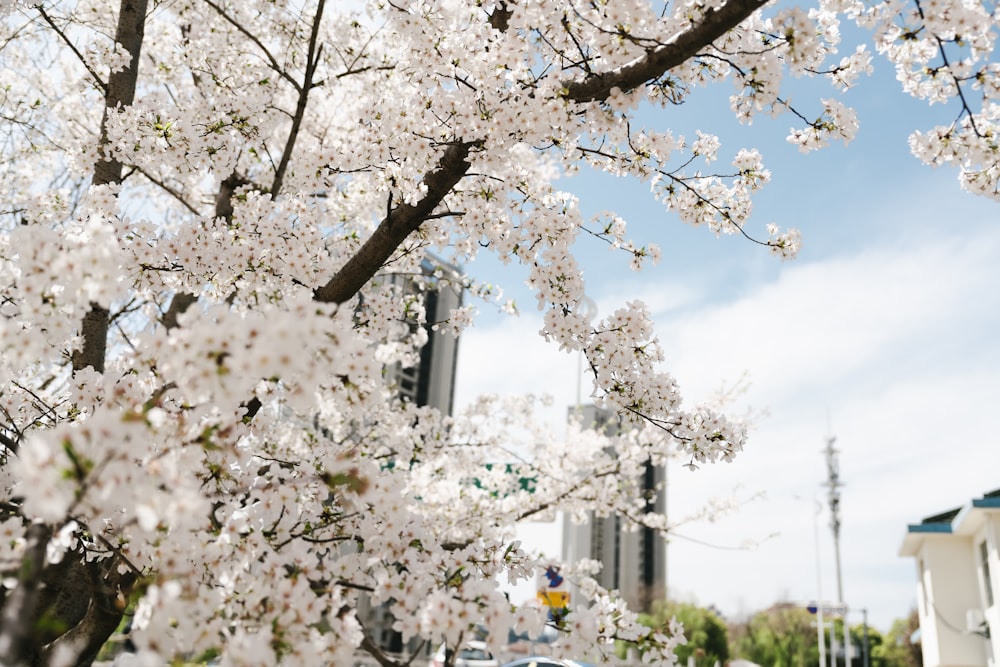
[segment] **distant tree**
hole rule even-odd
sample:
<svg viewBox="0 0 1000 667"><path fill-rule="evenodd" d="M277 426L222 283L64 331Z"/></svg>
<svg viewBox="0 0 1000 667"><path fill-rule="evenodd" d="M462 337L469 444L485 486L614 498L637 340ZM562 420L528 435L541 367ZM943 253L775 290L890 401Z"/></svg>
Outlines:
<svg viewBox="0 0 1000 667"><path fill-rule="evenodd" d="M744 623L730 628L732 655L769 667L807 667L818 664L818 646L814 616L800 606L789 603L779 603L766 610L757 613Z"/></svg>
<svg viewBox="0 0 1000 667"><path fill-rule="evenodd" d="M676 647L675 651L679 664L686 665L689 657L694 656L696 664L710 667L717 662L724 664L729 658L728 630L725 623L714 610L697 606L692 603L658 600L653 602L650 612L639 615L638 620L642 625L670 634L672 621L682 623L686 644Z"/></svg>
<svg viewBox="0 0 1000 667"><path fill-rule="evenodd" d="M729 631L731 654L768 667L807 667L820 663L816 629L816 617L799 607L788 603L780 603L754 615L747 623L731 626ZM915 610L908 618L896 620L886 636L871 626L867 631L868 648L871 667L922 667L920 646L910 643L910 636L919 626ZM863 665L863 648L865 641L865 627L861 624L849 626L853 647L851 666L856 667ZM838 642L843 642L843 619L835 618L833 630ZM845 664L842 649L838 649L838 663L841 667Z"/></svg>
<svg viewBox="0 0 1000 667"><path fill-rule="evenodd" d="M856 667L863 667L863 648L865 640L864 624L857 624L849 627L852 648L851 653L851 666ZM844 635L844 620L840 618L834 618L834 632L837 642L837 666L847 665L842 644ZM875 630L869 627L868 641L869 647L883 643L882 635Z"/></svg>
<svg viewBox="0 0 1000 667"><path fill-rule="evenodd" d="M905 618L896 619L893 624L883 643L871 648L872 662L872 667L923 667L922 655L920 645L912 642L910 638L919 627L919 620L915 609Z"/></svg>

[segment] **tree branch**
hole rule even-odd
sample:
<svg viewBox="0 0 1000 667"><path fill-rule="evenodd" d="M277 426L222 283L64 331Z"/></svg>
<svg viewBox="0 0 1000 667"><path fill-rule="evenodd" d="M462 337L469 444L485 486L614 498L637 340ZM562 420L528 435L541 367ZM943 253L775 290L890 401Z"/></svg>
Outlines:
<svg viewBox="0 0 1000 667"><path fill-rule="evenodd" d="M702 21L676 36L674 40L648 51L646 55L614 70L589 76L581 80L567 83L565 97L575 102L587 102L607 99L613 87L628 92L680 65L695 55L698 51L719 38L766 4L770 0L730 0L720 8L705 10Z"/></svg>
<svg viewBox="0 0 1000 667"><path fill-rule="evenodd" d="M102 151L108 143L107 132L107 118L116 108L129 106L133 103L138 75L139 59L144 33L144 24L147 10L148 0L122 0L120 10L115 39L130 55L130 65L120 70L112 73L109 78L105 98L105 112L102 121L100 143ZM93 181L93 185L120 184L122 179L122 164L112 157L101 155L96 163Z"/></svg>
<svg viewBox="0 0 1000 667"><path fill-rule="evenodd" d="M490 16L489 20L490 26L501 32L506 32L509 25L510 18L512 17L513 13L507 2L501 1L496 6L493 12Z"/></svg>
<svg viewBox="0 0 1000 667"><path fill-rule="evenodd" d="M100 153L94 168L93 185L120 184L122 180L122 163L115 158L103 154L108 143L107 122L109 115L118 107L130 106L134 100L148 0L122 0L115 39L131 56L129 66L110 75L106 89L104 114L102 120L99 144ZM91 308L85 316L82 325L83 346L73 354L73 370L77 371L90 366L99 372L103 372L106 353L109 313L108 309L98 303L91 303Z"/></svg>
<svg viewBox="0 0 1000 667"><path fill-rule="evenodd" d="M103 645L120 623L125 608L125 592L137 578L131 571L120 575L116 569L117 563L113 560L114 564L108 573L108 581L104 580L102 567L106 564L100 561L82 563L90 579L91 596L89 604L82 619L67 631L43 647L41 651L41 664L53 664L53 658L61 652L66 651L75 656L77 665L89 665L94 661Z"/></svg>
<svg viewBox="0 0 1000 667"><path fill-rule="evenodd" d="M107 85L91 67L81 53L69 39L67 35L59 28L45 10L43 6L40 4L35 7L47 24L52 28L78 59L94 80L97 86L107 95Z"/></svg>
<svg viewBox="0 0 1000 667"><path fill-rule="evenodd" d="M32 645L33 622L39 602L39 595L42 585L41 572L45 565L46 550L52 530L44 524L35 523L28 527L26 549L18 577L17 586L7 594L5 603L0 611L0 665L21 665L27 662L26 658L35 654L37 648Z"/></svg>
<svg viewBox="0 0 1000 667"><path fill-rule="evenodd" d="M190 293L180 292L175 294L168 309L164 314L161 321L165 328L168 330L178 327L178 317L191 305L197 301L197 297Z"/></svg>
<svg viewBox="0 0 1000 667"><path fill-rule="evenodd" d="M73 371L79 371L89 366L99 372L103 372L105 363L107 339L110 319L109 310L95 302L91 302L89 311L84 315L81 328L82 346L79 350L75 350L72 355Z"/></svg>
<svg viewBox="0 0 1000 667"><path fill-rule="evenodd" d="M29 564L34 571L23 573L16 593L3 610L4 622L12 613L18 615L10 637L0 637L0 647L7 639L8 655L0 655L0 663L13 664L35 663L35 657L46 663L55 646L69 646L74 650L76 664L91 664L100 648L118 625L125 607L118 608L104 589L91 591L89 607L81 622L74 621L68 631L44 648L37 644L39 638L32 635L33 626L38 620L38 598L46 546L50 533L48 526L38 530L31 561L25 560L26 569ZM109 116L118 108L130 106L134 102L148 0L121 0L115 39L130 55L129 66L110 74L105 90L105 107L101 124L97 160L94 166L93 185L121 184L123 163L106 152L109 144L107 129ZM93 301L81 324L82 347L71 355L74 373L89 366L99 372L104 371L110 314L109 308ZM58 594L68 582L60 582L52 587ZM100 563L93 563L93 576L99 576ZM58 615L66 610L60 607L54 612Z"/></svg>
<svg viewBox="0 0 1000 667"><path fill-rule="evenodd" d="M318 302L342 304L353 297L384 263L404 240L434 213L435 209L469 169L468 157L474 145L471 141L451 144L441 156L436 169L426 174L422 180L427 189L427 194L415 205L401 204L389 212L371 236L328 283L314 291L314 297Z"/></svg>
<svg viewBox="0 0 1000 667"><path fill-rule="evenodd" d="M149 181L160 188L175 199L189 211L196 216L200 215L199 211L185 199L182 193L166 184L163 180L157 178L143 168L138 166L132 166L137 171Z"/></svg>
<svg viewBox="0 0 1000 667"><path fill-rule="evenodd" d="M275 72L280 76L290 82L296 90L301 90L298 82L282 68L275 58L263 43L245 27L227 14L223 8L211 0L204 0L205 3L214 10L225 20L229 23L258 47L262 52Z"/></svg>
<svg viewBox="0 0 1000 667"><path fill-rule="evenodd" d="M298 88L299 94L295 113L292 120L292 124L271 188L271 194L272 198L276 197L280 191L305 113L308 101L309 92L313 86L313 79L319 58L317 43L320 24L325 5L325 0L319 0L313 22L309 41L306 66L302 85Z"/></svg>
<svg viewBox="0 0 1000 667"><path fill-rule="evenodd" d="M402 667L401 663L393 659L380 649L368 634L367 629L363 633L361 648L367 652L378 662L381 667Z"/></svg>
<svg viewBox="0 0 1000 667"><path fill-rule="evenodd" d="M0 432L0 444L11 453L16 454L19 448L19 441L9 437L2 432Z"/></svg>

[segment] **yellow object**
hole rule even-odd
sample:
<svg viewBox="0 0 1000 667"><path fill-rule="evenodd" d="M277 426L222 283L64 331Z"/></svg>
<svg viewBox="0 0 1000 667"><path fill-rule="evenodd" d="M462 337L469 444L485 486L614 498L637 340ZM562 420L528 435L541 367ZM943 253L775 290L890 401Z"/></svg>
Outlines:
<svg viewBox="0 0 1000 667"><path fill-rule="evenodd" d="M540 601L546 606L553 608L563 608L567 607L570 599L570 593L563 591L538 591L537 595Z"/></svg>

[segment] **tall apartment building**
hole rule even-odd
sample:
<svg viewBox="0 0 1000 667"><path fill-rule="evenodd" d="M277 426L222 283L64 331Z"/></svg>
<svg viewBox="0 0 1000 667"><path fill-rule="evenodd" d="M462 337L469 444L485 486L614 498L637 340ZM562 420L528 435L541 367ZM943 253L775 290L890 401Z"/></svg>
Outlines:
<svg viewBox="0 0 1000 667"><path fill-rule="evenodd" d="M454 397L455 376L457 368L458 338L432 329L433 324L448 320L451 310L462 306L462 294L459 269L435 258L428 258L421 265L426 276L433 276L438 269L443 273L445 280L430 278L434 286L423 293L428 341L421 351L418 364L405 368L398 364L385 369L385 379L390 386L394 386L402 397L421 406L431 406L448 415L452 413ZM402 277L395 277L394 282L404 284L404 290L410 293L417 293L417 287L412 281Z"/></svg>
<svg viewBox="0 0 1000 667"><path fill-rule="evenodd" d="M402 398L422 406L430 406L447 415L452 415L458 351L458 337L432 329L434 324L448 320L451 310L462 306L462 292L459 269L436 258L430 257L422 262L421 267L432 286L422 292L426 316L427 342L421 351L418 363L407 368L398 363L384 369L384 376L387 386L394 387ZM404 649L401 634L392 630L391 604L372 607L366 595L359 600L358 616L371 634L374 642L384 650L397 654ZM414 281L405 277L393 276L393 282L403 285L404 292L410 294L421 293ZM433 277L437 271L443 272L444 280Z"/></svg>
<svg viewBox="0 0 1000 667"><path fill-rule="evenodd" d="M922 519L921 523L909 525L899 555L915 558L917 578L917 595L920 638L924 667L996 667L1000 658L1000 519L1000 488L956 508Z"/></svg>
<svg viewBox="0 0 1000 667"><path fill-rule="evenodd" d="M666 540L653 529L643 528L634 531L626 530L621 516L597 517L591 511L588 522L578 525L566 520L563 525L563 554L567 561L589 558L602 562L602 569L595 578L601 586L611 590L617 590L630 607L639 610L648 609L653 601L666 596ZM665 482L665 468L647 463L643 474L642 485L648 496L646 511L663 513L666 509L665 489L656 490ZM580 417L583 425L612 434L620 428L617 414L588 405L568 409L570 418Z"/></svg>

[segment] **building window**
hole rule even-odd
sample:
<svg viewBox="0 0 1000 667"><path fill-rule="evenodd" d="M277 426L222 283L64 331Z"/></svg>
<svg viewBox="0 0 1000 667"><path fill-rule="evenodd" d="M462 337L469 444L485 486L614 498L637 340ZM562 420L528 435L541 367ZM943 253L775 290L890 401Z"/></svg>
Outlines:
<svg viewBox="0 0 1000 667"><path fill-rule="evenodd" d="M590 555L591 559L602 563L602 574L607 572L607 568L603 567L605 564L606 558L603 547L604 535L604 518L596 517L592 511L590 514L591 534L591 551Z"/></svg>
<svg viewBox="0 0 1000 667"><path fill-rule="evenodd" d="M994 603L994 598L990 571L989 566L989 552L987 543L985 540L979 544L980 565L984 593L985 607L991 607Z"/></svg>

